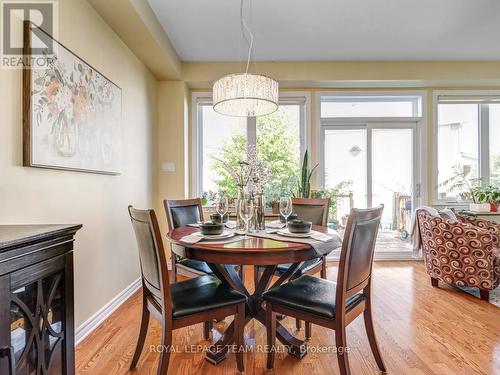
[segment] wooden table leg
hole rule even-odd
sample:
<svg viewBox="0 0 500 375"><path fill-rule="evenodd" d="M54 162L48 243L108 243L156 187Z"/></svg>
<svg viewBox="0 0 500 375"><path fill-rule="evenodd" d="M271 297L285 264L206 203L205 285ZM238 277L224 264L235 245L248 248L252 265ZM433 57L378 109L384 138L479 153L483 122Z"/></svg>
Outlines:
<svg viewBox="0 0 500 375"><path fill-rule="evenodd" d="M245 325L253 319L260 321L265 327L265 312L262 306L262 294L269 288L276 266L274 265L266 266L259 279L253 295L249 293L244 284L235 271L223 265L208 263L213 272L222 282L248 296ZM234 341L235 335L234 328L234 323L231 323L218 341L209 348L206 354L206 360L215 365L223 361L226 357L229 347ZM277 325L276 337L287 347L290 354L298 358L302 358L307 352L307 347L305 342L294 337L283 325L278 322ZM279 286L288 279L299 266L300 262L291 266L290 270L273 284L273 287Z"/></svg>

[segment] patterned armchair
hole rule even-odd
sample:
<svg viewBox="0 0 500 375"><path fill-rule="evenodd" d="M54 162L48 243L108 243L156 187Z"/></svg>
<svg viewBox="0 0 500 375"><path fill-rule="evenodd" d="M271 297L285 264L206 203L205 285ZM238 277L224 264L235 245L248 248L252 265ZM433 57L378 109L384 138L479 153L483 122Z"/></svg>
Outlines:
<svg viewBox="0 0 500 375"><path fill-rule="evenodd" d="M500 224L463 216L457 216L458 221L454 222L438 216L434 216L423 210L418 210L417 216L426 270L430 277L433 286L438 286L439 281L459 286L475 287L479 288L481 299L487 301L489 297L489 292L497 287L500 283Z"/></svg>

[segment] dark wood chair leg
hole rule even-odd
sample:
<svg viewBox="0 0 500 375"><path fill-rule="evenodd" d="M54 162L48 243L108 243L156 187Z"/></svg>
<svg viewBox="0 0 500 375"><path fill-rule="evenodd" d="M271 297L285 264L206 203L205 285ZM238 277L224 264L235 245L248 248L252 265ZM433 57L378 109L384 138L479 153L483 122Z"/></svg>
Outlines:
<svg viewBox="0 0 500 375"><path fill-rule="evenodd" d="M431 277L431 283L433 287L438 287L438 279L434 278Z"/></svg>
<svg viewBox="0 0 500 375"><path fill-rule="evenodd" d="M267 356L267 363L266 365L267 369L273 369L274 365L274 360L276 348L276 313L273 312L272 308L272 304L266 301L266 320L267 342L267 347L268 351Z"/></svg>
<svg viewBox="0 0 500 375"><path fill-rule="evenodd" d="M173 283L177 282L177 256L172 250L171 253L171 258L172 272L171 276L172 280Z"/></svg>
<svg viewBox="0 0 500 375"><path fill-rule="evenodd" d="M327 267L326 258L325 256L322 260L322 267L320 273L321 278L323 279L327 279Z"/></svg>
<svg viewBox="0 0 500 375"><path fill-rule="evenodd" d="M170 357L170 347L172 343L172 331L171 320L169 325L169 322L164 321L163 320L162 327L162 332L161 345L162 349L160 354L160 358L158 368L157 375L166 375L168 370L169 363Z"/></svg>
<svg viewBox="0 0 500 375"><path fill-rule="evenodd" d="M335 329L336 344L337 350L337 356L340 372L341 375L351 375L348 359L348 355L346 349L347 348L346 331L345 326L342 325L341 327Z"/></svg>
<svg viewBox="0 0 500 375"><path fill-rule="evenodd" d="M141 323L138 340L136 346L135 352L129 369L135 369L143 349L143 348L147 334L150 316L150 312L147 308L146 298L143 294L143 300L142 314ZM143 293L145 289L143 287Z"/></svg>
<svg viewBox="0 0 500 375"><path fill-rule="evenodd" d="M481 300L489 302L489 291L487 290L479 289L480 293L480 298Z"/></svg>
<svg viewBox="0 0 500 375"><path fill-rule="evenodd" d="M240 266L239 272L239 276L243 284L245 281L245 272L244 265L240 265L239 268Z"/></svg>
<svg viewBox="0 0 500 375"><path fill-rule="evenodd" d="M305 339L308 340L310 339L312 334L311 329L311 323L306 321L305 322Z"/></svg>
<svg viewBox="0 0 500 375"><path fill-rule="evenodd" d="M374 357L378 367L380 371L385 373L386 369L382 358L380 352L377 342L374 327L371 310L371 303L369 299L367 302L367 307L364 313L364 321L367 334L370 346Z"/></svg>
<svg viewBox="0 0 500 375"><path fill-rule="evenodd" d="M207 340L210 338L210 333L213 327L212 322L213 321L205 321L204 324L204 339Z"/></svg>
<svg viewBox="0 0 500 375"><path fill-rule="evenodd" d="M244 361L243 357L244 349L244 336L245 314L245 304L239 304L237 307L237 312L234 317L235 335L236 352L236 356L237 368L239 372L244 372Z"/></svg>
<svg viewBox="0 0 500 375"><path fill-rule="evenodd" d="M299 330L301 329L301 320L297 319L296 320L296 329Z"/></svg>

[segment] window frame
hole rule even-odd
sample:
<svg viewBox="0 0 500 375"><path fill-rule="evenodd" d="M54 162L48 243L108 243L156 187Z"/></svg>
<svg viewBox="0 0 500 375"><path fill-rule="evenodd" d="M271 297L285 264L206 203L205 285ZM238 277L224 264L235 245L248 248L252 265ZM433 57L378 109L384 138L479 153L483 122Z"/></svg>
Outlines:
<svg viewBox="0 0 500 375"><path fill-rule="evenodd" d="M490 179L489 150L490 145L489 132L489 104L492 104L486 100L484 103L480 103L480 98L488 98L497 99L500 95L500 90L433 90L433 103L432 107L433 113L433 123L432 150L433 152L432 175L433 186L432 191L432 200L434 205L443 205L462 206L469 201L460 201L456 198L451 198L440 199L438 192L438 162L439 158L438 139L438 126L439 104L445 104L440 102L440 97L455 98L460 105L460 99L466 100L473 98L478 98L479 112L478 125L478 150L479 166L478 164L479 177L483 177L482 184L486 186L489 184Z"/></svg>
<svg viewBox="0 0 500 375"><path fill-rule="evenodd" d="M203 192L203 172L202 168L203 162L203 153L201 149L203 145L203 139L201 105L212 105L212 92L193 92L191 100L191 163L191 179L190 190L191 196L201 196ZM299 91L282 91L279 97L279 104L284 105L288 104L295 105L300 105L300 122L299 126L300 132L300 158L302 158L306 149L311 150L311 96L309 92ZM247 145L249 141L255 143L256 139L256 119L248 116L247 121Z"/></svg>
<svg viewBox="0 0 500 375"><path fill-rule="evenodd" d="M423 100L421 94L411 94L407 93L405 94L374 92L365 93L357 91L355 94L352 90L351 92L339 94L328 94L320 96L319 110L318 117L325 119L331 118L340 119L359 119L363 118L372 120L373 119L398 119L421 118L423 110L422 101ZM407 101L412 104L412 116L403 116L405 117L395 116L390 117L384 116L363 116L331 117L321 117L321 104L324 102L338 102L343 103L352 101L354 99L358 99L354 102L364 103L369 102L386 103L396 101L392 99L408 99Z"/></svg>
<svg viewBox="0 0 500 375"><path fill-rule="evenodd" d="M417 204L424 204L428 198L427 175L428 158L427 141L427 92L424 90L372 90L368 91L359 90L339 91L318 91L315 98L316 102L317 125L316 140L316 156L319 163L318 188L325 188L324 137L324 129L349 126L350 128L359 127L365 127L369 124L379 124L390 128L390 123L408 123L412 122L416 124L414 136L416 141L414 156L418 164L415 174L414 182L416 191L415 198ZM417 98L414 102L419 108L413 108L414 116L410 117L321 117L321 105L323 97L346 97L346 101L350 97L366 97L366 101L370 100L370 97L375 97L371 100L383 100L384 98L406 97Z"/></svg>

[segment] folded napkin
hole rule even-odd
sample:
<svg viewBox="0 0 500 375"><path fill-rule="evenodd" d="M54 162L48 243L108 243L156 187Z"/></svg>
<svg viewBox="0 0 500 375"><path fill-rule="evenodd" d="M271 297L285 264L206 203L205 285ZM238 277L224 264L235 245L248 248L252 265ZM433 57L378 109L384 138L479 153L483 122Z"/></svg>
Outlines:
<svg viewBox="0 0 500 375"><path fill-rule="evenodd" d="M235 222L237 221L227 221L225 224L226 227L230 229L232 229L236 228L237 223Z"/></svg>
<svg viewBox="0 0 500 375"><path fill-rule="evenodd" d="M189 234L191 235L187 235L181 238L180 241L185 243L192 244L196 243L200 241L201 241L202 237L198 235L194 234Z"/></svg>
<svg viewBox="0 0 500 375"><path fill-rule="evenodd" d="M334 236L319 232L315 231L312 231L310 237L315 240L317 240L323 242L327 242L334 239Z"/></svg>
<svg viewBox="0 0 500 375"><path fill-rule="evenodd" d="M287 225L284 223L279 222L281 221L273 221L269 223L266 223L266 227L268 228L275 229L280 229L285 227Z"/></svg>

